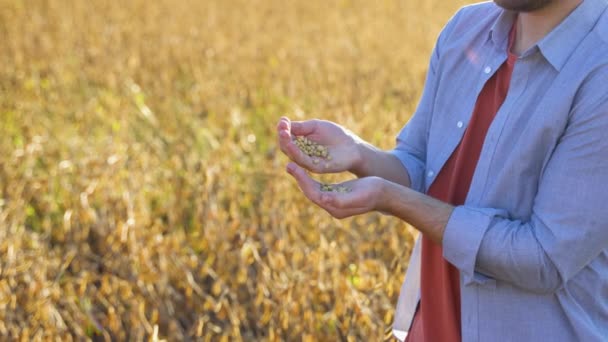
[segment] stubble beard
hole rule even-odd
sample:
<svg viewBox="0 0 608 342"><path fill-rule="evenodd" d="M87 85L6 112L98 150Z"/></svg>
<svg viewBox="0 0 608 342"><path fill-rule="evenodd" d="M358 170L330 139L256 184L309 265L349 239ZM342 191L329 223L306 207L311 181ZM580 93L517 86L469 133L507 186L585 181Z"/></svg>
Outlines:
<svg viewBox="0 0 608 342"><path fill-rule="evenodd" d="M507 10L518 12L532 12L541 9L554 2L556 0L493 0L497 5Z"/></svg>

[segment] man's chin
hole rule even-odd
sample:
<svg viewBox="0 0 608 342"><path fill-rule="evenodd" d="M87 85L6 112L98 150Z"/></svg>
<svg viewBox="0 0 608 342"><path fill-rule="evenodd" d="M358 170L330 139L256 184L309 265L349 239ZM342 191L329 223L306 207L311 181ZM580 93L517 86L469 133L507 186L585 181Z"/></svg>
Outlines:
<svg viewBox="0 0 608 342"><path fill-rule="evenodd" d="M493 0L498 6L503 8L507 10L518 12L532 12L543 8L552 3L555 0Z"/></svg>

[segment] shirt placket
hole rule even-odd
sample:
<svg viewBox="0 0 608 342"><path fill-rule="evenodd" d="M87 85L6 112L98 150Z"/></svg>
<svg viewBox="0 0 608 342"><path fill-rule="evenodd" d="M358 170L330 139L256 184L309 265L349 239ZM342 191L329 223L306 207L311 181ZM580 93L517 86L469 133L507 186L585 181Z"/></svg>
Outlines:
<svg viewBox="0 0 608 342"><path fill-rule="evenodd" d="M461 291L461 313L462 341L479 341L479 295L477 291ZM477 85L477 91L475 99L478 97L480 91L486 83L506 60L506 54L503 48L502 52L494 47L493 42L489 41L484 46L483 50L491 52L486 59L484 64L479 67L476 71L480 73L480 79ZM460 136L458 140L451 151L447 151L447 156L443 162L445 163L462 138L465 130L471 117L471 113L467 113L466 125L459 125L465 120L457 120L456 125L457 129L461 129ZM461 273L461 287L464 284ZM483 153L478 161L481 162L483 157ZM478 286L472 284L466 286Z"/></svg>
<svg viewBox="0 0 608 342"><path fill-rule="evenodd" d="M514 66L508 92L504 102L498 111L487 132L473 180L468 194L466 203L474 205L482 202L483 196L491 180L489 176L491 167L493 162L497 146L506 123L513 111L515 106L523 93L527 84L529 72L529 63L523 60L517 60Z"/></svg>
<svg viewBox="0 0 608 342"><path fill-rule="evenodd" d="M448 130L447 141L441 146L439 150L427 165L425 172L425 193L429 189L441 169L459 144L470 121L476 100L487 81L492 77L494 73L506 59L506 54L495 49L491 40L488 40L479 51L490 51L483 64L476 65L472 65L471 70L463 71L466 73L479 73L479 78L475 88L475 95L468 105L462 108L459 116L452 122L445 124Z"/></svg>

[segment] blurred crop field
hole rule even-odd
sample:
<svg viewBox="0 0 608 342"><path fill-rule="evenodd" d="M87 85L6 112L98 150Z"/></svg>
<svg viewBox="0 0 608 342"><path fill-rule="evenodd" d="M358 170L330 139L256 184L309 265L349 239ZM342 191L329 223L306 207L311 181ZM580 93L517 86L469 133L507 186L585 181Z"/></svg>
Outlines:
<svg viewBox="0 0 608 342"><path fill-rule="evenodd" d="M284 170L287 160L276 147L275 124L282 114L294 119L321 118L336 121L384 149L392 148L395 135L409 118L419 99L431 50L442 26L465 1L355 0L232 0L28 1L0 0L0 340L37 340L298 341L388 341L395 306L416 231L398 219L374 214L338 221L308 202Z"/></svg>

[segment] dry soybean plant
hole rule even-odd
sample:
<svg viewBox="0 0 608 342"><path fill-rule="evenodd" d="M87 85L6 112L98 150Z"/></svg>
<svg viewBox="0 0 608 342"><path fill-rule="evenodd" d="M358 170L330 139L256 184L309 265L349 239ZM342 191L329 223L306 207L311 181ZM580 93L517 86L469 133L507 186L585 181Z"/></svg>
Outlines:
<svg viewBox="0 0 608 342"><path fill-rule="evenodd" d="M443 24L464 1L269 0L252 3L246 0L170 1L20 1L0 0L0 301L0 340L32 340L305 341L380 341L390 332L397 295L408 261L414 230L396 219L379 215L365 215L337 221L305 200L290 177L283 172L287 159L276 149L275 123L284 112L300 121L312 115L338 121L382 148L391 148L395 136L417 104L433 44ZM306 143L314 159L330 159L329 151Z"/></svg>

